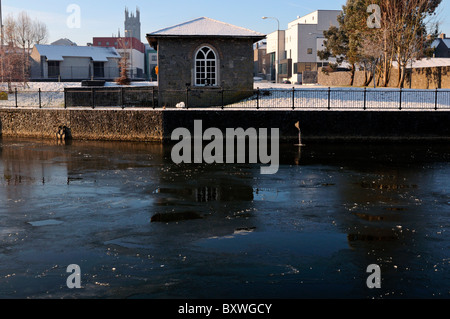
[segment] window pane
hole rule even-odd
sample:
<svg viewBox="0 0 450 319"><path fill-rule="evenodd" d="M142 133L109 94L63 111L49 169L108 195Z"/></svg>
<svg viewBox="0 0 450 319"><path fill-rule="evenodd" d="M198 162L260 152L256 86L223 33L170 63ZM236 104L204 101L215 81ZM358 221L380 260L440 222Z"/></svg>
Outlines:
<svg viewBox="0 0 450 319"><path fill-rule="evenodd" d="M201 60L205 59L205 56L203 52L201 51L199 51L196 58L199 60Z"/></svg>
<svg viewBox="0 0 450 319"><path fill-rule="evenodd" d="M198 52L196 56L195 67L195 84L201 86L216 85L216 56L213 50L207 47L202 47Z"/></svg>

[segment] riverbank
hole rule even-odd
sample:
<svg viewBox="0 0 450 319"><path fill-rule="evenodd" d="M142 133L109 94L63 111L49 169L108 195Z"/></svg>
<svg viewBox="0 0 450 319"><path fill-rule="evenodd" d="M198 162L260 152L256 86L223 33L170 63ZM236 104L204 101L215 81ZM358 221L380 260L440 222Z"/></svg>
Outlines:
<svg viewBox="0 0 450 319"><path fill-rule="evenodd" d="M279 128L281 141L298 142L298 129L294 126L299 121L303 142L324 141L366 141L405 140L409 141L418 140L450 140L450 112L446 111L361 111L297 110L264 110L178 109L126 109L110 108L100 109L78 108L67 109L3 108L0 112L0 134L9 137L24 137L50 139L55 139L59 126L65 126L68 130L68 136L76 140L143 141L163 143L170 141L172 132L177 128L183 127L193 131L194 120L202 120L204 129L212 127L225 131L226 128Z"/></svg>

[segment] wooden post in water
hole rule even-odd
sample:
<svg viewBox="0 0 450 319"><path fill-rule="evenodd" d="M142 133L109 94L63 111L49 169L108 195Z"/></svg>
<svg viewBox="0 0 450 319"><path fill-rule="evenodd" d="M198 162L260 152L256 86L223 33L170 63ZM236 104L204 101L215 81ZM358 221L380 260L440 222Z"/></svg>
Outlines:
<svg viewBox="0 0 450 319"><path fill-rule="evenodd" d="M306 145L302 144L302 137L301 133L300 122L297 122L295 125L295 126L298 130L299 132L299 136L298 134L299 139L298 144L295 145L301 147Z"/></svg>

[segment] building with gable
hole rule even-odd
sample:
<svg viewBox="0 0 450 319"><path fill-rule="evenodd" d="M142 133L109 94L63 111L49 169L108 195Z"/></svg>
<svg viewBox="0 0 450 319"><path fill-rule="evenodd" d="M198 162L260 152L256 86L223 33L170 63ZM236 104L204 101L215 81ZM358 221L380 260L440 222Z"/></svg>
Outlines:
<svg viewBox="0 0 450 319"><path fill-rule="evenodd" d="M35 45L30 56L31 60L31 79L38 80L49 80L53 79L64 80L88 80L93 78L98 79L113 79L119 76L119 69L118 64L121 57L115 48L109 48L86 46L60 45Z"/></svg>
<svg viewBox="0 0 450 319"><path fill-rule="evenodd" d="M93 37L93 47L111 47L115 48L120 55L127 58L129 65L129 76L133 79L140 78L144 78L145 60L145 45L135 37Z"/></svg>
<svg viewBox="0 0 450 319"><path fill-rule="evenodd" d="M324 49L325 38L323 32L327 30L332 26L338 26L338 17L342 11L338 10L316 10L316 11L296 19L289 23L287 30L278 30L272 33L267 36L267 54L271 55L270 60L272 62L271 73L268 80L281 82L287 80L293 83L307 83L305 80L305 75L317 74L319 68L335 62L334 57L327 60L321 60L316 53Z"/></svg>
<svg viewBox="0 0 450 319"><path fill-rule="evenodd" d="M202 17L147 34L147 39L150 45L157 51L158 69L159 106L168 106L183 102L196 106L211 106L232 103L253 94L254 55L253 50L253 44L265 38L264 34L205 17ZM185 91L191 91L188 96ZM189 95L189 101L185 100Z"/></svg>
<svg viewBox="0 0 450 319"><path fill-rule="evenodd" d="M438 38L430 45L434 49L434 53L433 57L438 58L449 58L450 56L450 38L446 38L446 34L440 34Z"/></svg>

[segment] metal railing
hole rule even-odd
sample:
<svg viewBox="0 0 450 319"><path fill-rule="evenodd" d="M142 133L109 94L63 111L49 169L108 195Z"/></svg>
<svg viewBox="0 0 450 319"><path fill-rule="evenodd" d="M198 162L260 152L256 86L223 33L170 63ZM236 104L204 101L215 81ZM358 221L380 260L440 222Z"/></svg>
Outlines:
<svg viewBox="0 0 450 319"><path fill-rule="evenodd" d="M450 90L443 90L439 89L431 90L391 89L357 89L353 88L349 89L341 88L334 89L330 88L296 89L257 89L251 98L241 102L225 106L225 108L254 108L258 109L273 108L296 109L347 110L450 110Z"/></svg>
<svg viewBox="0 0 450 319"><path fill-rule="evenodd" d="M64 91L44 91L40 89L34 90L20 90L16 88L11 92L1 92L0 97L0 107L16 107L14 108L23 107L42 108L47 107L64 107Z"/></svg>
<svg viewBox="0 0 450 319"><path fill-rule="evenodd" d="M155 87L118 87L92 88L86 87L74 89L68 87L64 90L21 90L16 88L11 92L0 92L0 107L31 107L35 108L56 107L64 108L71 107L115 107L126 108L133 107L156 108L186 108L255 109L328 110L450 110L450 90L437 89L433 90L389 89L321 88L281 89L225 90L220 88L206 89L167 90L162 91Z"/></svg>

